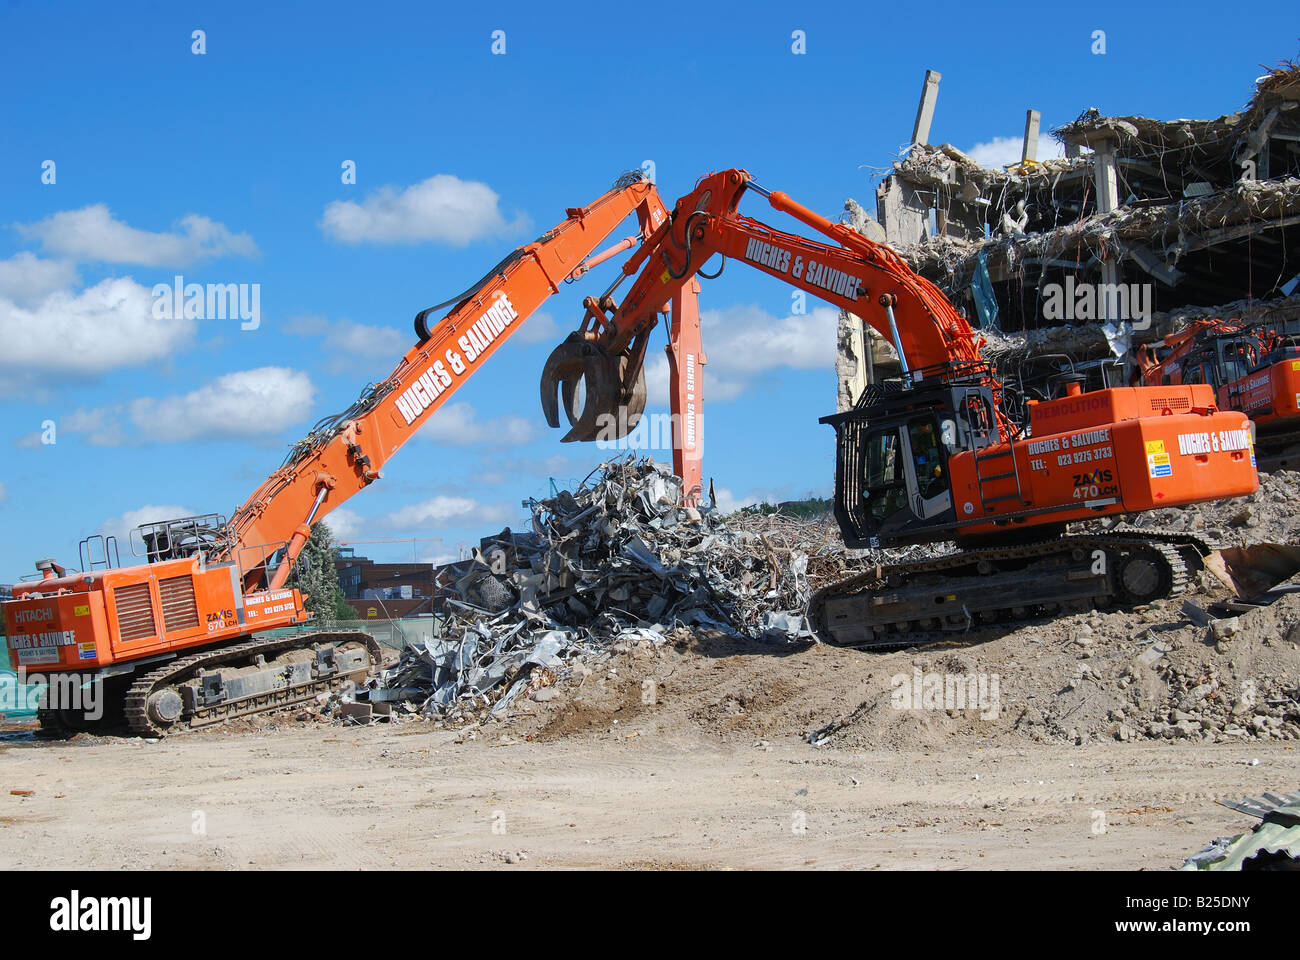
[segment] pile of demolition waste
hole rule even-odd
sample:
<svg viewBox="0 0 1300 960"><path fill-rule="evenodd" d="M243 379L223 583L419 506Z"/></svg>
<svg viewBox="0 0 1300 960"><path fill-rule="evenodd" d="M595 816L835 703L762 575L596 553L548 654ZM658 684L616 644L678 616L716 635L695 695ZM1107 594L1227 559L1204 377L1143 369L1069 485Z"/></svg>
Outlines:
<svg viewBox="0 0 1300 960"><path fill-rule="evenodd" d="M562 491L543 501L530 501L533 531L486 538L472 560L462 565L439 618L431 619L428 636L407 639L400 661L371 683L371 702L405 701L425 714L444 716L489 707L498 715L517 696L554 683L573 660L600 654L616 643L662 643L676 627L702 627L759 640L780 643L811 638L804 615L810 594L825 582L847 575L849 562L830 518L803 520L777 515L735 515L725 521L718 510L683 505L681 481L655 462L627 457L600 465L576 491Z"/></svg>

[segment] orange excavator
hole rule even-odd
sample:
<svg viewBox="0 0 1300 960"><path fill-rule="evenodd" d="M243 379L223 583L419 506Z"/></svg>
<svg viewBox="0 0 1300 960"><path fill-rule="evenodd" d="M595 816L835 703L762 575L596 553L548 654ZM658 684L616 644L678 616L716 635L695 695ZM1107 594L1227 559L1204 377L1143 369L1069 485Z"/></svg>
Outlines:
<svg viewBox="0 0 1300 960"><path fill-rule="evenodd" d="M1155 386L1173 384L1210 384L1221 408L1240 411L1248 415L1256 426L1257 467L1266 473L1279 469L1294 469L1300 462L1300 332L1293 323L1289 329L1267 324L1247 325L1236 319L1200 319L1161 340L1138 348L1137 366L1142 384Z"/></svg>
<svg viewBox="0 0 1300 960"><path fill-rule="evenodd" d="M852 410L821 419L836 430L835 514L845 542L853 548L956 542L957 550L918 560L880 565L819 591L810 601L809 621L823 641L857 647L914 645L984 624L1021 620L1097 606L1142 604L1181 590L1212 546L1190 533L1114 527L1103 533L1068 534L1068 524L1252 493L1258 486L1249 423L1243 412L1222 410L1211 385L1196 383L1084 391L1076 381L1059 398L1029 403L1022 419L1013 418L969 324L933 285L915 273L894 251L756 184L748 172L736 168L704 176L623 265L623 275L600 297L588 297L582 324L549 358L540 381L544 412L557 425L556 390L562 390L571 429L566 439L590 439L642 402L645 343L659 310L697 276L716 277L729 259L758 269L860 317L895 345L902 377L869 386ZM831 239L831 245L779 230L736 211L747 191ZM636 276L621 303L612 298L618 285ZM702 269L717 255L723 262L712 275ZM765 438L775 457L780 455L779 438Z"/></svg>
<svg viewBox="0 0 1300 960"><path fill-rule="evenodd" d="M518 248L462 294L415 316L417 340L385 381L367 388L349 409L319 422L228 521L217 514L146 524L132 533L132 544L144 563L121 567L115 538L89 537L79 547L80 572L46 559L35 563L41 578L18 584L2 609L12 663L70 693L41 710L42 723L67 730L124 719L133 731L152 737L303 702L371 671L381 651L367 633L334 631L269 636L267 632L309 621L301 592L285 585L315 522L382 477L383 466L558 287L611 254L586 259L629 215L636 213L640 232L617 249L654 235L668 215L655 187L636 173L621 177L612 190L587 207L567 209L567 218L534 242ZM672 301L676 317L699 318L693 292L688 288ZM450 310L434 324L429 319L448 306Z"/></svg>
<svg viewBox="0 0 1300 960"><path fill-rule="evenodd" d="M668 309L675 463L690 500L699 498L699 405L702 396L697 274L714 254L740 260L856 314L892 340L901 362L902 379L871 386L852 411L822 419L836 429L836 516L849 547L957 541L961 550L926 560L878 566L815 594L808 613L816 631L829 642L858 646L913 644L982 623L1109 603L1142 603L1180 589L1209 546L1189 534L1151 531L1065 536L1069 522L1251 493L1258 485L1246 416L1218 410L1212 388L1203 384L1082 391L1032 405L1024 423L1004 411L1001 392L964 317L894 253L758 184L742 169L705 176L669 213L652 185L633 174L534 242L515 251L463 294L416 316L417 342L388 377L341 414L321 421L228 521L215 514L145 525L136 531L145 563L124 568L110 561L116 546L101 536L81 542L81 572L38 560L41 579L19 585L1 606L13 662L29 672L96 688L135 732L155 736L304 702L374 669L380 650L365 632L330 632L269 636L268 631L309 621L301 593L285 584L315 522L381 477L382 466L558 286L623 250L635 249L615 283L600 297L587 297L583 324L548 358L541 384L544 413L558 426L561 393L573 441L623 437L638 424L645 405L644 361L651 332ZM832 246L777 230L735 212L748 189L836 242ZM79 703L42 710L43 723L83 727L89 718ZM634 211L640 232L596 257L591 252ZM616 304L613 291L639 271L628 295ZM428 318L449 305L451 310L431 327Z"/></svg>

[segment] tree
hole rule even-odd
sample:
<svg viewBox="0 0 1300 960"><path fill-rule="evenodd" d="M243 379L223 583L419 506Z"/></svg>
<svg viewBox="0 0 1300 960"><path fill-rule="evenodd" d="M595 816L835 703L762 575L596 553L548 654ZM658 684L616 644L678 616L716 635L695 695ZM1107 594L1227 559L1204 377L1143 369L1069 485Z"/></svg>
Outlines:
<svg viewBox="0 0 1300 960"><path fill-rule="evenodd" d="M724 518L752 516L762 516L778 514L799 519L819 519L833 514L834 502L830 499L811 496L802 500L787 501L776 504L764 502L743 507Z"/></svg>
<svg viewBox="0 0 1300 960"><path fill-rule="evenodd" d="M324 521L313 524L310 536L298 558L287 582L287 586L297 588L306 595L305 606L314 616L314 624L327 627L343 620L360 619L357 611L349 605L338 582L336 561L338 554L332 532Z"/></svg>

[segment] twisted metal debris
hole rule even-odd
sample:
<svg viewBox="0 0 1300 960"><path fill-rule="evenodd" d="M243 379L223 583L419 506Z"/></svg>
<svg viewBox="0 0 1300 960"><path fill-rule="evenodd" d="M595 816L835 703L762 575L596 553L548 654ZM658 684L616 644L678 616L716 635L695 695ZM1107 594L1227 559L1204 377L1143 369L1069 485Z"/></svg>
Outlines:
<svg viewBox="0 0 1300 960"><path fill-rule="evenodd" d="M804 520L778 515L738 514L725 519L717 509L683 506L680 480L652 461L626 457L602 465L577 488L531 504L532 531L488 538L456 582L442 618L432 621L431 636L408 642L399 663L382 674L370 700L407 700L427 714L450 715L469 707L501 713L515 697L554 683L573 660L598 655L617 643L662 643L675 628L700 627L776 643L811 639L804 614L809 596L822 584L845 575L850 562L830 518Z"/></svg>

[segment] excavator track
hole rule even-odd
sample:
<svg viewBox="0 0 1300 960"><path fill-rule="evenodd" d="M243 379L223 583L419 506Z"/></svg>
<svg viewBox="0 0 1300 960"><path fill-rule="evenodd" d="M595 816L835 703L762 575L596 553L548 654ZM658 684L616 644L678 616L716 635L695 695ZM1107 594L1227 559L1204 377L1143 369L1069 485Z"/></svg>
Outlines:
<svg viewBox="0 0 1300 960"><path fill-rule="evenodd" d="M319 694L341 686L344 681L372 671L381 663L382 651L373 637L361 631L323 632L265 639L253 638L177 659L135 679L125 694L124 710L127 723L133 733L152 738L213 726L232 719L281 709L312 700Z"/></svg>
<svg viewBox="0 0 1300 960"><path fill-rule="evenodd" d="M808 619L819 639L834 645L864 649L896 649L955 639L973 630L1032 622L1061 614L1114 605L1131 606L1175 595L1185 590L1212 545L1196 535L1175 531L1117 528L1101 535L1074 535L1008 546L971 549L936 558L886 565L818 590L809 601Z"/></svg>

